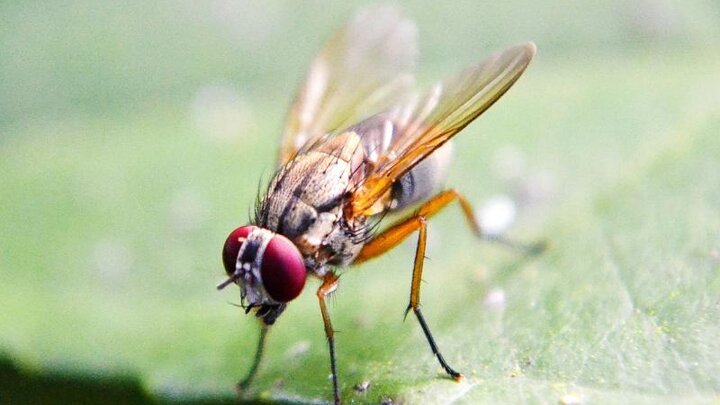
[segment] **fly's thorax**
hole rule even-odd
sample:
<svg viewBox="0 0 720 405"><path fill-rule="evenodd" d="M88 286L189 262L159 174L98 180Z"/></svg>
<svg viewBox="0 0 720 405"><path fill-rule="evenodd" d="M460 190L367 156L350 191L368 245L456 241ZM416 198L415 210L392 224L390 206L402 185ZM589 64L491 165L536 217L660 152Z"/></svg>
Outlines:
<svg viewBox="0 0 720 405"><path fill-rule="evenodd" d="M304 256L314 256L337 227L342 215L342 205L347 192L352 185L352 177L357 174L363 161L364 152L356 134L350 132L334 138L321 147L299 155L278 171L271 181L267 193L261 200L256 220L259 225L286 236L294 242Z"/></svg>
<svg viewBox="0 0 720 405"><path fill-rule="evenodd" d="M325 212L317 214L317 218L312 225L309 226L305 232L293 239L293 241L301 252L306 255L309 255L315 253L323 243L327 237L337 227L337 223L339 219L339 210L335 210L332 212Z"/></svg>
<svg viewBox="0 0 720 405"><path fill-rule="evenodd" d="M351 224L341 219L340 223L325 240L323 248L328 254L330 264L344 266L351 264L360 252L368 238L370 230L367 224L367 219L363 217L357 217Z"/></svg>

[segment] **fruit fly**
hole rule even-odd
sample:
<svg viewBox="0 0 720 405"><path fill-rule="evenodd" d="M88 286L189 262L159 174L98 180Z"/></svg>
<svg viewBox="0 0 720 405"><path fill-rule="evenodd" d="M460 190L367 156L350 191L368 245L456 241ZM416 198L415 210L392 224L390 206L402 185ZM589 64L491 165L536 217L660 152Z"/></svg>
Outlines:
<svg viewBox="0 0 720 405"><path fill-rule="evenodd" d="M458 202L468 223L478 237L484 236L470 204L456 189L442 189L451 152L449 140L498 100L521 76L536 52L534 43L525 43L502 51L423 92L415 91L412 74L417 54L416 27L393 8L380 8L360 13L331 39L313 62L289 112L281 141L276 173L258 202L252 222L231 232L224 245L222 258L228 278L218 286L218 290L234 283L240 287L242 304L247 314L252 311L262 324L257 351L248 376L237 385L242 391L254 376L260 363L268 329L302 291L308 277L319 279L321 284L316 292L329 349L334 401L340 403L334 331L326 302L327 297L338 288L338 269L363 263L393 248L413 233L418 234L407 313L413 311L437 360L449 376L459 381L463 376L449 365L442 355L420 308L420 290L427 235L427 220L454 201ZM419 205L417 209L401 220L379 231L378 225L386 213L399 211Z"/></svg>

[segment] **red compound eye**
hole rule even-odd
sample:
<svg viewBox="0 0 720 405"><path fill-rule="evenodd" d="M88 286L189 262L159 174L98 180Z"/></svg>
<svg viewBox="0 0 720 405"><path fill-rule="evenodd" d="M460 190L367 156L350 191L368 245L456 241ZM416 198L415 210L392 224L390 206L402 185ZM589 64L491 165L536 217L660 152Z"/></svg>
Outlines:
<svg viewBox="0 0 720 405"><path fill-rule="evenodd" d="M242 226L231 232L224 245L222 255L223 263L227 274L230 276L234 274L239 250L242 244L241 239L244 240L249 235L252 230L256 228L255 226Z"/></svg>
<svg viewBox="0 0 720 405"><path fill-rule="evenodd" d="M281 235L275 235L268 244L265 250L262 262L261 273L264 287L268 294L275 300L281 302L287 302L292 300L298 296L303 289L307 275L303 259L297 247L288 239Z"/></svg>

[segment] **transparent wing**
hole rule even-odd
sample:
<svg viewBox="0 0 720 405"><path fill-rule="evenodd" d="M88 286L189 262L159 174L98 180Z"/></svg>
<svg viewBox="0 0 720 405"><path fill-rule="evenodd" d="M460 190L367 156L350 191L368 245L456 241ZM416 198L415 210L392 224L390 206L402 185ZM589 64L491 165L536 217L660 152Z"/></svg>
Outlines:
<svg viewBox="0 0 720 405"><path fill-rule="evenodd" d="M388 193L394 181L412 168L466 126L495 102L516 82L530 62L536 51L534 43L526 43L495 54L479 64L464 71L452 79L434 86L424 94L416 97L383 115L394 128L391 138L383 143L378 143L380 150L367 150L368 156L377 156L367 165L364 180L353 190L350 201L350 216L375 214L378 208L374 204Z"/></svg>
<svg viewBox="0 0 720 405"><path fill-rule="evenodd" d="M333 130L351 125L370 115L397 103L412 90L414 81L412 75L417 60L417 30L412 22L402 17L398 10L390 6L385 6L367 10L358 14L342 29L334 35L311 65L304 82L299 89L288 115L282 137L278 165L282 165L294 157L302 148L317 142L322 137Z"/></svg>

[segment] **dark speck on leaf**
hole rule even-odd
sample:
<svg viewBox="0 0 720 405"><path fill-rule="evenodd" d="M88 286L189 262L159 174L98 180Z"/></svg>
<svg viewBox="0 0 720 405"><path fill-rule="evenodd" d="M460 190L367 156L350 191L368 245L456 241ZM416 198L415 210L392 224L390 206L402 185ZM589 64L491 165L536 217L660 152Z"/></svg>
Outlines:
<svg viewBox="0 0 720 405"><path fill-rule="evenodd" d="M370 381L366 380L364 380L354 386L354 390L358 393L364 394L368 391L371 385Z"/></svg>

